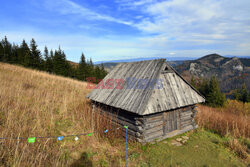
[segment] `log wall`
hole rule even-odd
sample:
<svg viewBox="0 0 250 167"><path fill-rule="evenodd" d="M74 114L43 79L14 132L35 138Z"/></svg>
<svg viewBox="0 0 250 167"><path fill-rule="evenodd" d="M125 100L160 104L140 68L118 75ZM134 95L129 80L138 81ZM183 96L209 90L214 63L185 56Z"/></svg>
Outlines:
<svg viewBox="0 0 250 167"><path fill-rule="evenodd" d="M112 119L115 123L122 127L127 124L128 128L129 139L136 140L143 143L147 142L151 142L157 139L163 139L168 137L172 137L174 135L179 134L191 129L194 129L196 126L194 119L195 115L194 105L169 111L161 112L159 113L142 116L123 110L111 107L98 103L93 103L93 106L98 107L103 116L107 115L107 113L116 119ZM125 130L124 128L121 129Z"/></svg>

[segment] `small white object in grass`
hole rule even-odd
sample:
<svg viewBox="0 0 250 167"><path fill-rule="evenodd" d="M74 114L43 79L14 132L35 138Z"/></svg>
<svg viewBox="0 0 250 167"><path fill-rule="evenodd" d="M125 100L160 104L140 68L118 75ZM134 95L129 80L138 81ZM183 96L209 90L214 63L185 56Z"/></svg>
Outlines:
<svg viewBox="0 0 250 167"><path fill-rule="evenodd" d="M76 135L75 140L76 141L79 139Z"/></svg>

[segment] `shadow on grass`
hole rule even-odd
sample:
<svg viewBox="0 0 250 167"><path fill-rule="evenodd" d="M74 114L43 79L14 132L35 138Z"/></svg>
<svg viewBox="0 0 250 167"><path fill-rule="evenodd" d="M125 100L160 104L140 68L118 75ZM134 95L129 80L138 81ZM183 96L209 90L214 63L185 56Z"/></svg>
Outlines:
<svg viewBox="0 0 250 167"><path fill-rule="evenodd" d="M72 162L71 167L93 167L93 163L92 162L89 158L88 154L85 152L83 154L82 152L81 158L77 160L73 163Z"/></svg>

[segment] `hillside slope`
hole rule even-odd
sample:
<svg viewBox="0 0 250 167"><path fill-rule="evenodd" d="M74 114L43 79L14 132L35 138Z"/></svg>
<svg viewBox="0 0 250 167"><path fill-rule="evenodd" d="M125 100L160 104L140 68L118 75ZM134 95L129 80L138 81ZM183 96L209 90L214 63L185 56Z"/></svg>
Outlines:
<svg viewBox="0 0 250 167"><path fill-rule="evenodd" d="M86 83L41 72L7 64L0 63L0 137L26 137L49 136L58 136L93 132L93 125L97 129L105 130L109 125L103 124L106 119L90 112L91 108L85 98L86 94L91 90L86 89ZM112 137L113 132L109 132L102 137L95 132L92 136L79 136L79 140L75 141L73 137L63 138L63 141L58 141L54 138L49 139L37 138L35 143L28 143L27 139L23 140L5 139L0 139L0 166L104 166L124 166L125 144L124 139ZM246 166L235 154L223 145L225 139L213 133L199 129L197 131L183 134L189 136L189 140L183 145L179 147L170 144L175 139L168 139L156 144L149 144L143 147L141 144L131 142L128 146L128 166L220 166Z"/></svg>
<svg viewBox="0 0 250 167"><path fill-rule="evenodd" d="M215 76L219 79L222 91L227 92L233 89L239 88L245 82L249 90L250 88L250 70L249 59L239 58L235 57L231 58L224 57L217 54L212 54L200 58L196 60L188 61L187 61L180 65L176 66L177 71L184 75L185 75L185 77L190 79L191 76L209 78L214 75Z"/></svg>

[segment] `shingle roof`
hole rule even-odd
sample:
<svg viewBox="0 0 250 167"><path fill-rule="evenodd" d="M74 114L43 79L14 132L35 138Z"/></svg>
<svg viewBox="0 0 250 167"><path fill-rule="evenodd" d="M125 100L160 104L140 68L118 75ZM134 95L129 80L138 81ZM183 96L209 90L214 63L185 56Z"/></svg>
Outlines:
<svg viewBox="0 0 250 167"><path fill-rule="evenodd" d="M115 88L109 89L94 89L87 97L92 100L101 103L118 108L132 112L141 115L145 115L177 108L198 103L206 101L203 96L198 92L190 85L170 66L165 62L165 59L158 59L156 60L144 61L128 63L123 63L119 64L103 79L103 83L107 83L107 81L112 81L109 79L121 79L125 82L122 85L123 89L116 89L117 84L115 84ZM98 83L97 87L101 87L102 83ZM148 80L150 84L146 85ZM135 86L131 89L131 85ZM134 85L132 82L134 78Z"/></svg>

